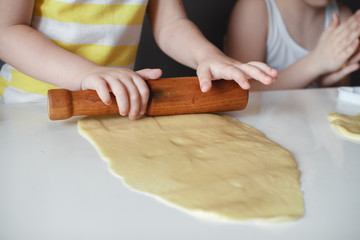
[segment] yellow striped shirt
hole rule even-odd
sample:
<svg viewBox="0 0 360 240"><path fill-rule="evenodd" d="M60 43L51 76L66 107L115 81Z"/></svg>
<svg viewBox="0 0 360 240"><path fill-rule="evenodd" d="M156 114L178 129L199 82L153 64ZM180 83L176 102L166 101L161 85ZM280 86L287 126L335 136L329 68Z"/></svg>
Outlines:
<svg viewBox="0 0 360 240"><path fill-rule="evenodd" d="M34 8L31 26L46 36L59 46L103 66L120 66L133 69L134 65L147 4L148 0L36 0ZM1 70L0 75L0 101L9 102L34 102L45 101L48 89L56 87L29 77L18 71L11 66L5 64Z"/></svg>

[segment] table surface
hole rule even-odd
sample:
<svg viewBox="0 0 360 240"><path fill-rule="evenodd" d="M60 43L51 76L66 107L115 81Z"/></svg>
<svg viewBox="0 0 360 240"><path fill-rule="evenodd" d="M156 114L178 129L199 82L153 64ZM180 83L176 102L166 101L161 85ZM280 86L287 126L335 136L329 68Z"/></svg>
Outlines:
<svg viewBox="0 0 360 240"><path fill-rule="evenodd" d="M328 113L336 111L340 113L353 114L360 112L360 107L338 101L336 88L283 91L256 92L250 93L249 104L245 110L227 114L264 132L268 137L293 153L301 172L301 188L304 193L305 213L303 218L294 222L264 225L245 223L234 224L210 222L198 219L147 196L131 191L123 185L122 181L110 174L106 164L89 142L79 135L77 128L78 117L63 121L49 121L46 104L0 104L0 239L9 240L34 239L38 240L107 239L183 239L253 239L293 239L335 239L360 239L360 144L342 138L333 131L326 117Z"/></svg>

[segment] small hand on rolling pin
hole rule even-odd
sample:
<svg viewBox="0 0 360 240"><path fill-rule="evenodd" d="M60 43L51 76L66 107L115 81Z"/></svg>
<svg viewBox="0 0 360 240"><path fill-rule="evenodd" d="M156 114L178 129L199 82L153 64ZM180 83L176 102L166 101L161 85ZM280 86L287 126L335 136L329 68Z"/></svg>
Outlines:
<svg viewBox="0 0 360 240"><path fill-rule="evenodd" d="M149 96L149 90L147 85L144 80L149 80L161 78L162 71L159 69L145 69L135 72L129 69L121 68L97 67L96 70L90 73L82 80L81 87L82 90L92 89L96 91L99 97L104 104L109 106L116 100L119 114L123 116L128 115L130 119L136 119L139 114L141 115L145 114ZM111 97L110 91L112 94L115 98Z"/></svg>

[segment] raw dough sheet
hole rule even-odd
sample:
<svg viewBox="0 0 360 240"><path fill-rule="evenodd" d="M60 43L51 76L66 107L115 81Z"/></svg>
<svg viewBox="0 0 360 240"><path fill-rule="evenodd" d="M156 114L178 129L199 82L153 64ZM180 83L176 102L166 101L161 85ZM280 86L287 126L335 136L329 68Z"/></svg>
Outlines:
<svg viewBox="0 0 360 240"><path fill-rule="evenodd" d="M80 120L78 125L80 133L94 145L103 159L107 162L112 173L121 178L132 189L145 193L188 212L193 215L208 219L235 221L258 220L270 222L289 221L301 218L304 213L303 193L300 189L299 174L296 163L291 153L276 143L268 139L262 132L231 117L212 114L185 115L158 117L146 117L133 121L125 117L113 116L88 117Z"/></svg>

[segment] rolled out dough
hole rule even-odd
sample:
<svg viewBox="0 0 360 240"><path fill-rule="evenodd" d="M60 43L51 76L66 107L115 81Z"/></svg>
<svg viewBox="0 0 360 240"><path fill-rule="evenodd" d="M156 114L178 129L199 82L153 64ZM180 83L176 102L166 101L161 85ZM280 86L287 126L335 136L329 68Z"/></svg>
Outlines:
<svg viewBox="0 0 360 240"><path fill-rule="evenodd" d="M330 122L330 124L336 132L337 132L342 136L346 138L354 140L358 142L360 142L360 114L357 114L353 116L349 115L342 114L336 113L332 113L328 114L328 119Z"/></svg>
<svg viewBox="0 0 360 240"><path fill-rule="evenodd" d="M199 114L159 117L147 117L133 121L125 117L113 116L89 117L80 120L78 125L80 133L96 147L102 158L106 160L112 173L122 178L129 187L148 194L162 200L191 214L209 219L237 221L250 220L257 220L274 222L295 220L303 216L304 206L300 188L298 167L290 153L276 143L266 138L263 133L230 117L211 114Z"/></svg>

